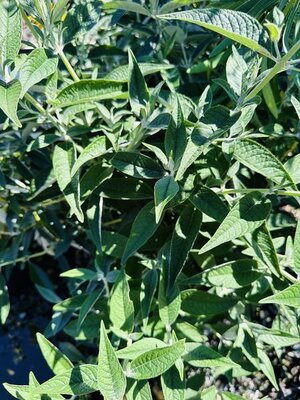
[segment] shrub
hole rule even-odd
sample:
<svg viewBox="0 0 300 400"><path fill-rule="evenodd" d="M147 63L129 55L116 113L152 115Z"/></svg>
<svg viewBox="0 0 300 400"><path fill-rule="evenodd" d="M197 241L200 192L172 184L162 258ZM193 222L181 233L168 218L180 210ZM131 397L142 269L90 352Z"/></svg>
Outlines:
<svg viewBox="0 0 300 400"><path fill-rule="evenodd" d="M212 369L215 377L224 376L229 380L261 371L275 388L279 389L270 354L280 355L284 348L299 343L300 265L300 228L296 226L299 205L300 159L298 154L300 105L299 100L299 3L283 1L209 1L204 3L196 1L97 1L5 0L0 4L1 116L1 229L0 280L1 322L5 324L9 311L9 297L6 285L14 268L29 268L33 282L42 297L53 304L53 316L44 333L36 336L42 352L55 376L41 385L31 373L28 386L5 384L6 389L17 399L63 399L62 395L84 396L99 391L105 399L152 399L150 379L160 382L165 399L211 398L236 399L240 397L212 386L208 389L202 389L207 369ZM49 341L61 331L70 336L70 343L80 343L88 349L76 365ZM61 276L50 283L44 267L50 258ZM57 293L57 280L65 284L64 300ZM99 346L99 357L94 356Z"/></svg>

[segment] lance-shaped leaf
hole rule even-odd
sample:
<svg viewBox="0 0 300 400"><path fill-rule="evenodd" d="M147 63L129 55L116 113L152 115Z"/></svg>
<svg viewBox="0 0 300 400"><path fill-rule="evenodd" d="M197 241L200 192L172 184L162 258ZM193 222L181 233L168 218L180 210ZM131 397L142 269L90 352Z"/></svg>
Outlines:
<svg viewBox="0 0 300 400"><path fill-rule="evenodd" d="M300 120L300 101L293 96L291 96L291 102L295 109L298 117Z"/></svg>
<svg viewBox="0 0 300 400"><path fill-rule="evenodd" d="M200 249L199 254L206 252L222 244L233 240L253 231L261 225L262 225L268 216L271 210L271 204L269 200L264 197L258 192L254 192L246 195L236 203L210 240Z"/></svg>
<svg viewBox="0 0 300 400"><path fill-rule="evenodd" d="M141 5L135 2L126 0L115 0L104 4L104 8L107 9L118 9L122 10L136 13L144 15L149 17L151 14L149 10Z"/></svg>
<svg viewBox="0 0 300 400"><path fill-rule="evenodd" d="M89 203L88 209L86 213L91 234L91 238L99 253L102 254L102 247L101 228L102 224L103 202L103 197L100 197L94 194L92 194L90 198Z"/></svg>
<svg viewBox="0 0 300 400"><path fill-rule="evenodd" d="M159 179L164 175L164 171L162 167L151 158L142 154L138 153L130 152L118 152L111 161L111 164L120 171L127 175L137 178L150 179Z"/></svg>
<svg viewBox="0 0 300 400"><path fill-rule="evenodd" d="M122 83L106 81L106 80L99 79L97 80L82 80L78 82L73 83L61 90L55 100L52 101L52 104L58 108L63 108L79 104L86 103L108 99L123 97L125 92L124 92Z"/></svg>
<svg viewBox="0 0 300 400"><path fill-rule="evenodd" d="M151 400L153 399L151 391L150 384L146 381L140 380L142 381L135 381L131 379L128 379L128 386L129 386L126 392L126 400Z"/></svg>
<svg viewBox="0 0 300 400"><path fill-rule="evenodd" d="M101 392L105 399L110 400L122 400L125 394L126 388L126 378L112 346L107 336L105 327L103 322L101 322L100 344L99 348L98 367L98 385Z"/></svg>
<svg viewBox="0 0 300 400"><path fill-rule="evenodd" d="M23 127L17 115L17 110L21 92L22 87L19 81L15 80L7 84L3 82L0 82L0 109L19 127Z"/></svg>
<svg viewBox="0 0 300 400"><path fill-rule="evenodd" d="M157 181L154 187L155 212L156 223L158 223L166 207L171 200L175 197L179 190L179 185L172 176L169 175L164 177Z"/></svg>
<svg viewBox="0 0 300 400"><path fill-rule="evenodd" d="M151 305L156 291L158 279L157 273L158 272L154 269L147 271L142 280L140 295L140 307L141 313L143 320L143 324L147 326L148 317L151 309Z"/></svg>
<svg viewBox="0 0 300 400"><path fill-rule="evenodd" d="M199 345L196 343L186 343L186 352L182 358L191 365L198 368L207 368L226 367L230 368L235 367L239 367L239 365L234 362L229 358L224 356L212 349L204 345Z"/></svg>
<svg viewBox="0 0 300 400"><path fill-rule="evenodd" d="M5 279L2 273L0 273L0 320L1 324L5 324L6 321L8 317L10 309L10 304L8 290L7 284Z"/></svg>
<svg viewBox="0 0 300 400"><path fill-rule="evenodd" d="M237 300L233 298L229 297L222 297L206 292L194 289L188 289L190 290L183 291L181 295L182 300L181 309L186 312L193 315L210 315L223 313L227 311L236 304Z"/></svg>
<svg viewBox="0 0 300 400"><path fill-rule="evenodd" d="M257 271L257 262L253 260L249 259L243 259L239 260L232 261L210 268L183 281L183 285L189 285L193 284L198 285L204 285L222 287L236 289L242 287L247 286L256 280L261 276L261 273Z"/></svg>
<svg viewBox="0 0 300 400"><path fill-rule="evenodd" d="M147 351L167 346L168 345L164 342L158 339L150 337L146 337L122 349L117 351L116 354L118 358L132 360L143 354Z"/></svg>
<svg viewBox="0 0 300 400"><path fill-rule="evenodd" d="M157 229L159 225L155 221L154 206L154 202L150 202L144 206L137 215L133 223L130 234L129 238L126 245L125 251L122 258L122 264L125 264L127 260L151 238Z"/></svg>
<svg viewBox="0 0 300 400"><path fill-rule="evenodd" d="M294 185L293 180L289 174L281 163L270 151L260 144L250 139L243 139L235 141L234 157L243 164L252 170L257 172L279 185L288 184Z"/></svg>
<svg viewBox="0 0 300 400"><path fill-rule="evenodd" d="M300 220L298 220L294 240L294 249L293 253L294 257L294 267L296 270L296 271L300 272Z"/></svg>
<svg viewBox="0 0 300 400"><path fill-rule="evenodd" d="M148 351L134 359L127 367L126 373L128 377L138 380L150 379L160 375L167 371L176 361L183 353L185 350L184 340L180 340L172 345L157 349Z"/></svg>
<svg viewBox="0 0 300 400"><path fill-rule="evenodd" d="M97 366L90 364L84 364L68 370L61 374L57 375L49 380L36 387L32 387L27 385L12 385L5 382L4 386L10 393L14 393L14 396L18 398L22 393L41 394L54 395L58 394L69 395L83 395L98 391L97 370Z"/></svg>
<svg viewBox="0 0 300 400"><path fill-rule="evenodd" d="M192 248L197 237L198 236L202 221L202 213L198 211L194 206L190 205L183 210L176 223L171 240L170 251L167 269L167 287L170 291L183 268L189 253Z"/></svg>
<svg viewBox="0 0 300 400"><path fill-rule="evenodd" d="M133 329L134 325L134 310L133 303L130 298L129 295L130 290L126 274L123 267L119 272L118 278L114 284L111 294L110 299L110 309L109 316L113 326L126 332L131 333Z"/></svg>
<svg viewBox="0 0 300 400"><path fill-rule="evenodd" d="M285 305L298 308L300 307L300 283L296 283L281 291L273 295L260 300L260 303L264 304L269 303L274 304Z"/></svg>
<svg viewBox="0 0 300 400"><path fill-rule="evenodd" d="M37 340L42 353L47 363L53 372L57 375L63 373L67 370L73 368L72 362L55 346L42 335L43 334L37 333Z"/></svg>
<svg viewBox="0 0 300 400"><path fill-rule="evenodd" d="M2 1L0 5L0 61L2 64L6 61L14 61L18 54L21 46L21 37L22 31L21 20L21 16L20 12L15 3L11 2L7 3L7 2Z"/></svg>
<svg viewBox="0 0 300 400"><path fill-rule="evenodd" d="M56 145L54 149L53 156L53 165L55 176L57 180L58 185L60 189L63 193L71 209L71 213L76 215L76 216L80 222L83 222L84 218L80 205L79 175L77 174L72 177L71 174L71 170L76 160L76 154L75 149L73 144L69 142L64 142Z"/></svg>
<svg viewBox="0 0 300 400"><path fill-rule="evenodd" d="M22 66L20 70L20 74L19 79L22 85L21 99L27 91L34 85L44 79L53 74L56 70L58 61L57 57L48 58L48 57L44 49L38 48L31 52Z"/></svg>
<svg viewBox="0 0 300 400"><path fill-rule="evenodd" d="M207 9L200 9L185 11L163 15L160 15L159 18L170 20L175 19L190 22L218 33L247 47L267 57L273 58L269 51L270 45L267 31L263 27L256 19L245 13L241 12L224 9L209 8Z"/></svg>
<svg viewBox="0 0 300 400"><path fill-rule="evenodd" d="M164 324L169 327L175 322L177 318L180 311L181 301L180 291L177 284L174 284L167 292L166 288L165 277L164 277L166 268L164 268L161 274L158 297L159 309L159 314L160 318Z"/></svg>
<svg viewBox="0 0 300 400"><path fill-rule="evenodd" d="M176 363L168 370L161 376L161 381L164 398L170 400L184 400L185 392L185 388L184 365L182 360L178 359Z"/></svg>
<svg viewBox="0 0 300 400"><path fill-rule="evenodd" d="M223 221L228 213L228 208L227 206L214 191L210 189L205 187L201 187L200 191L192 195L189 199L194 206L199 210L208 216L219 222Z"/></svg>
<svg viewBox="0 0 300 400"><path fill-rule="evenodd" d="M114 69L106 75L105 75L104 79L110 81L120 82L124 82L124 83L128 82L129 76L129 65L123 65ZM139 63L138 65L143 76L149 75L150 74L154 74L158 72L174 68L174 65L168 64L146 63Z"/></svg>
<svg viewBox="0 0 300 400"><path fill-rule="evenodd" d="M72 175L76 174L77 171L87 162L103 155L107 152L106 143L106 137L104 136L100 136L92 141L87 147L85 147L81 154L79 156L74 165L72 169Z"/></svg>
<svg viewBox="0 0 300 400"><path fill-rule="evenodd" d="M129 51L129 77L128 81L129 99L131 107L134 112L139 115L141 110L141 109L145 109L149 101L149 92L145 80L141 71L134 55L130 49Z"/></svg>

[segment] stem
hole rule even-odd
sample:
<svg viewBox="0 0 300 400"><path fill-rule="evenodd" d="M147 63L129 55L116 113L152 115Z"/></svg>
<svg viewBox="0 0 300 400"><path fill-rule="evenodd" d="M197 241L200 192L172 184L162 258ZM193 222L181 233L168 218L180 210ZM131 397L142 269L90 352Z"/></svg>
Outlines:
<svg viewBox="0 0 300 400"><path fill-rule="evenodd" d="M281 273L283 277L284 277L292 283L298 283L300 282L296 279L298 278L296 278L291 275L286 271L282 269L281 268Z"/></svg>
<svg viewBox="0 0 300 400"><path fill-rule="evenodd" d="M246 102L250 100L258 94L271 80L274 77L278 74L282 72L286 69L288 62L297 52L300 48L300 41L298 41L288 52L288 53L281 58L274 66L270 71L254 89L249 93L244 102Z"/></svg>
<svg viewBox="0 0 300 400"><path fill-rule="evenodd" d="M260 189L254 188L252 189L225 189L218 192L216 193L224 195L229 194L245 194L250 193L255 191L258 192L269 194L275 194L281 196L285 196L300 197L300 191L284 190Z"/></svg>
<svg viewBox="0 0 300 400"><path fill-rule="evenodd" d="M0 266L1 267L7 266L16 263L21 262L25 262L30 260L31 259L43 256L44 255L49 254L49 252L45 250L28 256L24 256L16 259L17 260L11 261L9 261L1 263Z"/></svg>
<svg viewBox="0 0 300 400"><path fill-rule="evenodd" d="M64 53L63 50L60 50L58 53L66 68L74 81L76 82L80 81L79 77L78 76L67 58Z"/></svg>

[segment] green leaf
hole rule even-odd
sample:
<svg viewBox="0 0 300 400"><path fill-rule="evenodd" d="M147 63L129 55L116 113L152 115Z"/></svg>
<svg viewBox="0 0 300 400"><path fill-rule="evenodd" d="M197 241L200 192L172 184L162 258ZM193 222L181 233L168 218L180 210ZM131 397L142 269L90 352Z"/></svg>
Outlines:
<svg viewBox="0 0 300 400"><path fill-rule="evenodd" d="M97 279L97 275L96 271L86 268L75 268L66 271L60 274L61 277L71 278L75 279L79 279L84 281L91 280L95 280Z"/></svg>
<svg viewBox="0 0 300 400"><path fill-rule="evenodd" d="M78 328L78 332L89 313L92 309L101 295L103 291L103 289L97 289L88 295L88 296L84 301L81 306L77 322Z"/></svg>
<svg viewBox="0 0 300 400"><path fill-rule="evenodd" d="M3 82L0 82L0 108L19 128L23 126L22 125L17 115L17 110L21 92L22 87L19 81L15 80L7 84Z"/></svg>
<svg viewBox="0 0 300 400"><path fill-rule="evenodd" d="M127 237L116 232L110 231L102 231L102 251L106 254L116 258L121 258L124 252L128 238Z"/></svg>
<svg viewBox="0 0 300 400"><path fill-rule="evenodd" d="M122 82L124 83L128 82L129 76L129 65L123 65L114 69L106 75L105 75L104 79L110 81L118 82ZM143 76L154 74L158 72L174 68L174 65L168 64L146 63L139 63L138 65L141 72Z"/></svg>
<svg viewBox="0 0 300 400"><path fill-rule="evenodd" d="M274 245L272 238L268 229L265 222L253 233L251 244L252 245L251 249L255 254L259 260L263 262L270 270L273 274L279 277L281 276L280 267L278 257Z"/></svg>
<svg viewBox="0 0 300 400"><path fill-rule="evenodd" d="M293 252L294 258L294 267L297 272L300 272L300 218L297 223L297 225L294 240L294 248Z"/></svg>
<svg viewBox="0 0 300 400"><path fill-rule="evenodd" d="M140 115L141 109L145 109L149 101L149 94L147 86L142 73L136 60L134 55L129 48L129 67L128 65L129 73L128 86L129 94L129 98L130 104L132 109L135 114Z"/></svg>
<svg viewBox="0 0 300 400"><path fill-rule="evenodd" d="M260 277L261 273L257 271L257 262L253 260L249 259L240 259L242 260L231 261L214 267L206 270L187 279L182 282L185 285L192 285L190 284L215 286L220 287L236 289L249 285Z"/></svg>
<svg viewBox="0 0 300 400"><path fill-rule="evenodd" d="M291 96L291 102L295 109L298 117L300 120L300 103L298 99L297 99L293 96Z"/></svg>
<svg viewBox="0 0 300 400"><path fill-rule="evenodd" d="M167 287L169 291L172 288L183 268L189 254L199 233L202 221L202 213L191 205L187 206L189 207L184 208L177 221L172 235L170 249L169 260L167 270Z"/></svg>
<svg viewBox="0 0 300 400"><path fill-rule="evenodd" d="M151 305L156 291L158 279L157 273L158 272L154 269L147 271L145 275L143 277L141 285L140 298L140 307L141 313L143 320L143 324L147 326L148 318L151 309Z"/></svg>
<svg viewBox="0 0 300 400"><path fill-rule="evenodd" d="M219 314L223 313L227 311L236 304L237 301L238 300L230 297L220 297L214 294L194 289L191 289L181 292L182 303L181 304L181 309L186 312L193 315L210 315Z"/></svg>
<svg viewBox="0 0 300 400"><path fill-rule="evenodd" d="M258 192L254 192L246 195L235 204L210 240L203 246L199 252L199 254L206 252L224 243L231 241L257 229L265 221L271 210L271 203Z"/></svg>
<svg viewBox="0 0 300 400"><path fill-rule="evenodd" d="M151 400L153 399L150 386L148 382L146 381L135 381L129 378L128 383L131 383L126 393L126 400Z"/></svg>
<svg viewBox="0 0 300 400"><path fill-rule="evenodd" d="M110 297L110 304L109 302L110 309L109 316L113 326L124 331L128 333L128 334L132 332L134 327L134 310L133 303L130 298L129 295L130 290L126 274L123 267L119 272L118 277L113 287Z"/></svg>
<svg viewBox="0 0 300 400"><path fill-rule="evenodd" d="M4 325L8 317L10 310L10 304L8 290L7 284L5 279L2 273L0 271L0 318L1 324L3 324Z"/></svg>
<svg viewBox="0 0 300 400"><path fill-rule="evenodd" d="M274 304L285 305L293 307L298 308L300 307L300 283L296 283L281 291L271 296L265 298L259 301L259 303L263 304L267 304L269 303Z"/></svg>
<svg viewBox="0 0 300 400"><path fill-rule="evenodd" d="M276 378L274 370L272 363L270 359L264 350L258 348L259 365L261 370L266 376L272 384L277 391L279 391L279 387Z"/></svg>
<svg viewBox="0 0 300 400"><path fill-rule="evenodd" d="M7 383L3 384L5 388L17 398L19 394L28 393L52 395L60 394L67 395L84 395L98 391L97 372L97 366L90 364L82 364L66 371L63 373L55 376L37 387L32 387L25 385L12 385Z"/></svg>
<svg viewBox="0 0 300 400"><path fill-rule="evenodd" d="M129 258L147 242L153 235L157 229L159 225L155 221L154 206L154 202L149 202L140 210L135 219L132 225L129 238L126 245L125 251L122 258L122 264L125 264Z"/></svg>
<svg viewBox="0 0 300 400"><path fill-rule="evenodd" d="M163 276L165 273L165 268L161 273L161 277L160 281L158 297L159 313L160 318L166 327L170 327L176 320L180 311L181 302L180 291L176 283L167 291L166 288L165 277Z"/></svg>
<svg viewBox="0 0 300 400"><path fill-rule="evenodd" d="M2 1L2 3L0 6L0 61L2 65L7 61L15 61L20 49L21 45L21 35L22 33L21 16L19 9L16 7L15 3Z"/></svg>
<svg viewBox="0 0 300 400"><path fill-rule="evenodd" d="M93 80L86 79L78 82L73 83L61 90L55 100L51 101L53 105L58 108L63 108L79 104L85 103L115 98L113 99L119 98L124 96L123 83L113 82L107 81L103 79Z"/></svg>
<svg viewBox="0 0 300 400"><path fill-rule="evenodd" d="M179 100L178 96L175 105L173 112L173 116L170 120L165 136L165 142L164 140L165 150L166 154L169 160L169 168L173 171L178 169L187 144L187 137L183 114Z"/></svg>
<svg viewBox="0 0 300 400"><path fill-rule="evenodd" d="M162 348L148 351L139 356L132 361L127 367L126 373L128 377L138 380L150 379L160 375L167 371L176 361L183 353L185 349L184 340L180 340L172 345Z"/></svg>
<svg viewBox="0 0 300 400"><path fill-rule="evenodd" d="M288 173L292 178L295 184L299 184L300 182L300 154L297 154L297 155L287 160L287 161L284 165L284 167Z"/></svg>
<svg viewBox="0 0 300 400"><path fill-rule="evenodd" d="M103 204L103 197L93 194L90 196L88 208L86 214L92 240L100 255L102 252L102 245L101 228L102 224Z"/></svg>
<svg viewBox="0 0 300 400"><path fill-rule="evenodd" d="M66 44L72 41L77 38L81 38L97 24L100 18L101 14L101 4L97 1L93 1L89 2L85 2L76 4L67 12L65 20L63 22L62 33L63 31L63 43Z"/></svg>
<svg viewBox="0 0 300 400"><path fill-rule="evenodd" d="M270 151L260 144L250 139L243 139L235 141L234 157L243 164L252 170L261 174L274 182L279 185L289 184L294 185L294 183L292 179L281 163Z"/></svg>
<svg viewBox="0 0 300 400"><path fill-rule="evenodd" d="M142 338L142 339L122 349L117 351L116 354L118 358L132 360L148 351L167 346L166 343L158 339L154 338Z"/></svg>
<svg viewBox="0 0 300 400"><path fill-rule="evenodd" d="M151 16L151 14L148 9L139 4L135 2L126 0L127 1L121 0L117 0L115 1L111 1L107 3L104 4L104 9L118 9L122 10L136 13L147 16Z"/></svg>
<svg viewBox="0 0 300 400"><path fill-rule="evenodd" d="M98 386L101 392L105 399L110 400L122 400L125 394L126 388L126 378L112 346L107 336L104 324L105 323L101 322L100 344L99 348L98 369Z"/></svg>
<svg viewBox="0 0 300 400"><path fill-rule="evenodd" d="M148 179L159 179L164 175L164 171L162 167L158 164L151 158L140 153L128 152L117 152L111 161L111 164L120 171L127 175L137 178Z"/></svg>
<svg viewBox="0 0 300 400"><path fill-rule="evenodd" d="M248 14L241 12L223 9L211 8L206 9L200 9L180 12L157 16L160 18L169 20L171 19L180 20L192 23L216 32L249 48L252 50L270 58L273 58L269 51L270 45L267 32L259 22Z"/></svg>
<svg viewBox="0 0 300 400"><path fill-rule="evenodd" d="M63 374L65 371L73 368L72 362L62 352L40 333L37 333L37 339L39 346L44 358L52 371L53 371L55 375Z"/></svg>
<svg viewBox="0 0 300 400"><path fill-rule="evenodd" d="M159 222L164 211L169 202L175 197L179 190L179 184L174 180L173 176L168 175L164 177L157 181L154 187L155 214L155 218L157 223Z"/></svg>
<svg viewBox="0 0 300 400"><path fill-rule="evenodd" d="M244 59L239 53L235 47L236 46L232 46L232 53L228 59L226 65L226 77L228 82L230 86L237 96L241 96L244 91L244 87L246 75L248 71L248 66Z"/></svg>
<svg viewBox="0 0 300 400"><path fill-rule="evenodd" d="M164 398L170 400L184 400L185 392L184 366L182 360L177 360L176 364L174 365L161 376L161 381Z"/></svg>
<svg viewBox="0 0 300 400"><path fill-rule="evenodd" d="M71 170L76 160L76 153L75 148L73 144L69 142L64 142L56 145L54 149L53 156L53 163L54 173L57 180L58 185L60 189L63 193L71 209L71 214L75 214L79 221L83 223L84 217L80 205L79 175L77 174L73 176L71 174Z"/></svg>
<svg viewBox="0 0 300 400"><path fill-rule="evenodd" d="M235 367L239 367L239 365L232 361L230 358L222 356L222 355L209 347L203 345L199 345L196 343L186 343L186 352L183 357L184 360L194 367L199 368L210 368L225 367L230 368Z"/></svg>
<svg viewBox="0 0 300 400"><path fill-rule="evenodd" d="M123 178L113 178L101 184L100 188L102 196L112 199L125 200L136 200L153 199L153 189L148 184L141 180L138 180L134 178L125 177Z"/></svg>
<svg viewBox="0 0 300 400"><path fill-rule="evenodd" d="M85 147L73 166L71 174L73 175L87 162L103 155L107 152L106 143L106 137L104 136L100 136L92 141L87 147Z"/></svg>
<svg viewBox="0 0 300 400"><path fill-rule="evenodd" d="M227 206L214 191L210 189L205 187L201 187L200 191L192 195L189 199L194 206L203 213L215 220L221 222L224 220L228 213L228 208Z"/></svg>
<svg viewBox="0 0 300 400"><path fill-rule="evenodd" d="M34 85L44 79L53 74L57 69L58 60L57 57L48 58L48 57L44 49L39 48L32 51L27 58L25 62L21 67L19 79L22 85L21 99L27 91Z"/></svg>

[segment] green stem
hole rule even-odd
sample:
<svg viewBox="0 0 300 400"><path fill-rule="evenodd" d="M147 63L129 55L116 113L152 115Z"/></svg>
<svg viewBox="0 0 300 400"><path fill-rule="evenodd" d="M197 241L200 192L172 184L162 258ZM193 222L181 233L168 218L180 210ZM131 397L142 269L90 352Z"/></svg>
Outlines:
<svg viewBox="0 0 300 400"><path fill-rule="evenodd" d="M248 95L245 99L244 103L250 100L258 94L272 79L274 77L278 74L284 71L286 68L290 59L296 54L299 49L300 51L300 41L298 41L288 52L287 54L282 57L262 80Z"/></svg>
<svg viewBox="0 0 300 400"><path fill-rule="evenodd" d="M58 53L66 68L74 81L76 82L80 81L79 77L78 76L67 58L64 53L63 50L60 50Z"/></svg>
<svg viewBox="0 0 300 400"><path fill-rule="evenodd" d="M299 283L298 279L289 274L288 272L282 269L281 268L281 273L283 277L284 277L292 283Z"/></svg>
<svg viewBox="0 0 300 400"><path fill-rule="evenodd" d="M37 111L48 119L60 130L62 130L62 128L57 119L46 111L29 93L26 93L24 96L25 99L29 102L35 107Z"/></svg>
<svg viewBox="0 0 300 400"><path fill-rule="evenodd" d="M18 258L17 259L13 261L9 261L1 263L0 266L1 267L7 266L12 264L21 262L25 262L31 259L35 258L40 257L47 254L49 255L49 252L44 250L44 251L39 252L31 255L25 256Z"/></svg>
<svg viewBox="0 0 300 400"><path fill-rule="evenodd" d="M273 194L281 196L285 196L300 197L300 191L284 190L279 190L273 189L275 190L269 189L262 189L255 188L251 189L224 189L216 193L223 195L230 194L245 194L250 193L255 191L258 192L269 194Z"/></svg>

